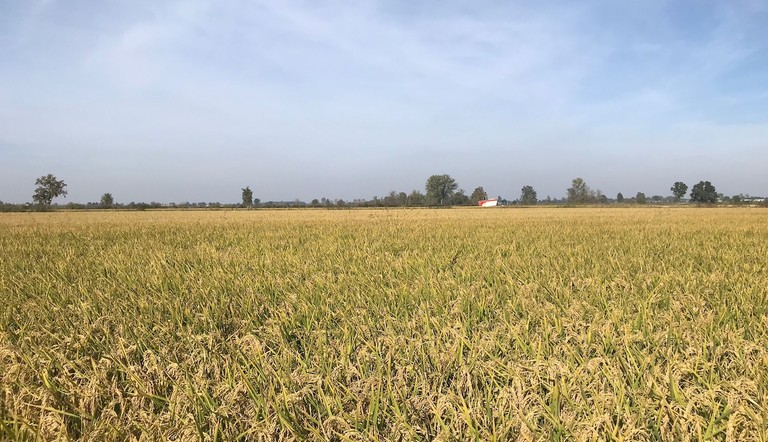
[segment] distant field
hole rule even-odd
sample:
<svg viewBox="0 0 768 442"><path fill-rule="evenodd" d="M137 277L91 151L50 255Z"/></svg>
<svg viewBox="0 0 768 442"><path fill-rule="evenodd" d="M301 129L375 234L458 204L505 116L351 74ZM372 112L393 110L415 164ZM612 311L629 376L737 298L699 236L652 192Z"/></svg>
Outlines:
<svg viewBox="0 0 768 442"><path fill-rule="evenodd" d="M0 214L0 439L175 440L589 440L766 440L768 436L768 211L759 209L646 208L642 209L465 209L437 210L313 210Z"/></svg>

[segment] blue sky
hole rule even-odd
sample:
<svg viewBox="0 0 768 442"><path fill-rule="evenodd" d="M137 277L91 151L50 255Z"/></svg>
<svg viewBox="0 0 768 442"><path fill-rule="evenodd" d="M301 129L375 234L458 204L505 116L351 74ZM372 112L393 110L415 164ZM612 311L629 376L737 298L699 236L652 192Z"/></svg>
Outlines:
<svg viewBox="0 0 768 442"><path fill-rule="evenodd" d="M609 195L668 194L672 182L710 180L724 194L768 195L768 0L529 1L420 1L102 0L0 0L0 201L31 201L35 178L51 172L68 183L68 201L98 201L103 192L111 192L117 201L239 201L241 187L250 186L261 200L309 200L322 197L352 199L423 188L428 175L450 173L468 193L481 185L492 195L517 198L523 185L533 185L541 197L562 197L574 176Z"/></svg>

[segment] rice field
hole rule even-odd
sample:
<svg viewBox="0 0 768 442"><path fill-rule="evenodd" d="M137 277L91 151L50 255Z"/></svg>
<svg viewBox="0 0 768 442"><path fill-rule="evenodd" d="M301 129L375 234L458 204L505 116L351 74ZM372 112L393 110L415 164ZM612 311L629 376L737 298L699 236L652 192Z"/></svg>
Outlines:
<svg viewBox="0 0 768 442"><path fill-rule="evenodd" d="M0 214L0 440L335 440L339 441L568 440L768 440L768 211L759 209L629 208L613 209L464 209L438 210L360 210L73 212Z"/></svg>

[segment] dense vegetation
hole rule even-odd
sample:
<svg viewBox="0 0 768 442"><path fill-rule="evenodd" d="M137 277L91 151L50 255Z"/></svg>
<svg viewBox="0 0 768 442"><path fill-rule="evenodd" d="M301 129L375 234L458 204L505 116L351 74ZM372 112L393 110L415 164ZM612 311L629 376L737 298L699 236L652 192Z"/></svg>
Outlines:
<svg viewBox="0 0 768 442"><path fill-rule="evenodd" d="M166 439L466 440L688 440L755 440L768 438L768 267L768 222L760 209L552 209L500 210L476 209L420 210L41 213L2 214L0 226L0 439L62 438L95 440Z"/></svg>
<svg viewBox="0 0 768 442"><path fill-rule="evenodd" d="M41 211L50 211L61 208L78 210L93 209L142 210L168 208L192 209L203 208L227 209L240 208L294 208L299 207L350 208L463 206L476 206L480 201L487 200L489 196L482 186L477 186L469 197L449 174L431 175L425 183L425 194L415 188L411 193L392 191L383 198L375 196L370 199L356 199L349 201L328 198L314 199L308 203L297 199L292 201L262 201L254 196L254 191L248 186L241 189L241 203L199 202L160 203L155 201L148 203L142 202L116 203L112 193L104 193L99 202L78 203L72 202L62 205L51 203L55 198L67 196L66 183L50 174L36 179L33 198L34 204L11 204L0 202L0 212ZM658 205L678 205L685 202L711 206L720 203L724 205L743 205L768 207L768 198L741 194L729 196L719 193L710 181L701 181L693 187L688 201L682 200L689 186L682 182L675 182L670 189L673 196L654 195L648 198L643 192L638 192L635 197L626 198L619 192L614 200L598 189L593 189L581 178L575 178L566 192L568 196L561 199L549 197L539 200L537 191L530 185L522 186L519 198L509 200L500 196L495 198L499 205L566 205L570 206L620 204L644 205L650 203Z"/></svg>

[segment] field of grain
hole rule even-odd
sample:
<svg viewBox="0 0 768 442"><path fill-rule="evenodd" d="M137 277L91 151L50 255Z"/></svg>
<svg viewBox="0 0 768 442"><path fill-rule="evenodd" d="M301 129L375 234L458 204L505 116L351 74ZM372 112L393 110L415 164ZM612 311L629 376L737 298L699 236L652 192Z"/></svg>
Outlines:
<svg viewBox="0 0 768 442"><path fill-rule="evenodd" d="M768 440L768 211L757 209L465 209L439 210L343 210L57 213L0 214L0 439L179 440Z"/></svg>

